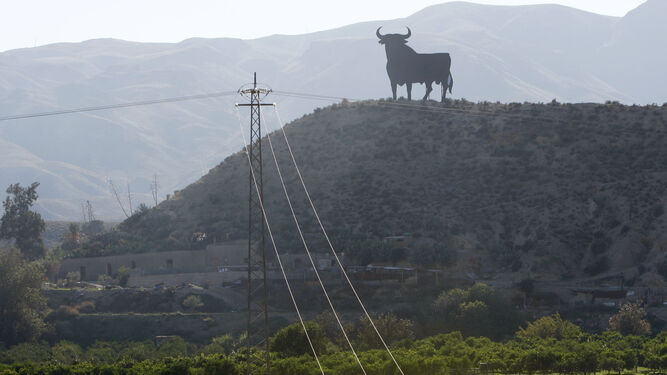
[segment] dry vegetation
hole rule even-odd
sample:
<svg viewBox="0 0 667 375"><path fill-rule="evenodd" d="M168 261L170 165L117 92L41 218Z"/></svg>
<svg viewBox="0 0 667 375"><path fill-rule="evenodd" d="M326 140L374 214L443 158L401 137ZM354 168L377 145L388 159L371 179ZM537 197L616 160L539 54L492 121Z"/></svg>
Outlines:
<svg viewBox="0 0 667 375"><path fill-rule="evenodd" d="M554 280L584 277L624 271L626 279L649 285L664 285L667 218L664 190L667 182L667 107L582 104L513 104L473 103L464 100L430 105L438 111L427 111L415 104L399 102L403 107L377 102L344 103L323 109L288 124L286 129L304 177L327 228L340 245L350 238L375 238L407 232L445 244L464 253L477 264L484 264L499 272L516 273ZM207 175L150 211L135 215L120 226L131 238L140 238L150 245L139 246L161 249L192 247L193 233L205 232L209 240L242 238L246 235L248 174L245 154L237 153L229 157ZM282 250L298 245L292 223L265 140L265 198L268 214ZM272 139L297 210L309 238L315 238L318 231L293 169L281 134L273 132ZM123 245L102 252L123 251Z"/></svg>

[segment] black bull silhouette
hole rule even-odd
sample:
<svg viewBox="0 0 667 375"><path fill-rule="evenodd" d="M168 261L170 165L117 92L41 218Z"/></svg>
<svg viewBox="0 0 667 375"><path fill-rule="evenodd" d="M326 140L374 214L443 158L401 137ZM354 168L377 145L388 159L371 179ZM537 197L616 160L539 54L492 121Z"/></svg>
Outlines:
<svg viewBox="0 0 667 375"><path fill-rule="evenodd" d="M419 54L405 44L411 35L409 27L407 34L380 34L381 26L376 32L380 44L384 44L387 58L386 68L390 80L394 101L397 97L396 92L398 85L406 84L408 100L411 100L412 83L419 83L426 84L426 94L422 100L426 100L432 91L432 83L442 84L442 95L441 99L444 103L447 89L452 93L453 83L453 78L450 71L451 63L450 53Z"/></svg>

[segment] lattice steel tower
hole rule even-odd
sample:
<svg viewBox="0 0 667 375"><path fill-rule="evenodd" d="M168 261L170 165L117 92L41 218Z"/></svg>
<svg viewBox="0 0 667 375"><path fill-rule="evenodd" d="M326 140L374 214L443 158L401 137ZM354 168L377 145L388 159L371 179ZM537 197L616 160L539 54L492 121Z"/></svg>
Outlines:
<svg viewBox="0 0 667 375"><path fill-rule="evenodd" d="M250 162L249 181L248 216L248 254L247 259L248 269L247 292L247 375L251 375L251 352L253 347L263 345L265 350L266 375L270 374L269 335L267 293L265 238L265 230L266 226L263 207L262 149L261 106L272 105L261 103L261 100L271 92L270 88L258 87L255 72L252 85L247 85L238 90L239 94L250 99L250 103L237 105L250 107L250 138L247 150ZM263 320L263 326L259 321Z"/></svg>

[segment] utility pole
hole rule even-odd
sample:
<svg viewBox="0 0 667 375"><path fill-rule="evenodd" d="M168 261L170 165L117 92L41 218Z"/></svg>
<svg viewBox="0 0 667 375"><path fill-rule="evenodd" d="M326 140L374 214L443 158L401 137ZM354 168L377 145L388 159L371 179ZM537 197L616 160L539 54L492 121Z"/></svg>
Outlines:
<svg viewBox="0 0 667 375"><path fill-rule="evenodd" d="M86 207L84 203L82 202L81 201L82 218L82 223L86 223L88 222L86 212Z"/></svg>
<svg viewBox="0 0 667 375"><path fill-rule="evenodd" d="M154 180L152 184L151 185L151 190L153 198L156 207L158 204L158 189L157 174L154 174Z"/></svg>
<svg viewBox="0 0 667 375"><path fill-rule="evenodd" d="M238 90L239 94L249 99L250 103L236 105L250 107L250 139L247 151L250 162L249 182L248 217L248 253L247 262L248 266L247 293L247 360L246 375L251 375L251 347L264 345L265 351L265 357L266 375L270 375L270 356L267 293L265 238L265 219L262 207L263 203L262 154L261 106L273 105L261 103L261 100L271 92L270 88L258 87L256 74L255 72L252 86L245 86ZM259 322L263 318L263 329L258 328L255 322Z"/></svg>
<svg viewBox="0 0 667 375"><path fill-rule="evenodd" d="M133 215L134 211L133 213L132 200L131 193L129 179L127 182L127 192L129 205L129 209L130 215Z"/></svg>
<svg viewBox="0 0 667 375"><path fill-rule="evenodd" d="M91 222L95 220L94 213L92 205L89 200L86 200L86 204L87 220L85 221L90 222Z"/></svg>

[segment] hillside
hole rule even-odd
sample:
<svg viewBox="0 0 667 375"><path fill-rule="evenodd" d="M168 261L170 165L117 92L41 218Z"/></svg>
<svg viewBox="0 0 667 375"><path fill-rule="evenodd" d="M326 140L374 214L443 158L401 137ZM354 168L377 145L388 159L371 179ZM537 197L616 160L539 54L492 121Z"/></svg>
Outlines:
<svg viewBox="0 0 667 375"><path fill-rule="evenodd" d="M419 52L450 52L453 58L454 97L472 100L527 101L604 102L608 100L645 104L666 102L667 58L661 38L667 33L662 17L667 11L664 0L649 0L623 18L602 16L556 5L516 6L492 6L457 2L435 5L401 19L366 22L311 34L290 36L278 35L252 40L224 38L189 39L179 43L139 43L107 39L49 45L0 53L0 116L232 90L249 81L253 71L276 90L305 92L354 98L382 98L391 95L385 71L385 53L374 35L380 25L385 32L403 32L408 25L413 31L409 45ZM239 147L233 103L237 98L232 98L176 103L0 123L0 186L41 181L38 209L49 220L79 220L81 201L90 200L98 218L110 221L123 216L108 188L107 177L123 188L129 181L134 203L151 202L150 184L157 173L161 198L197 178ZM322 103L281 97L279 102L285 119L295 119ZM421 85L413 90L416 97L423 93Z"/></svg>
<svg viewBox="0 0 667 375"><path fill-rule="evenodd" d="M481 267L519 279L523 277L559 280L623 273L626 279L649 285L663 285L664 279L655 273L664 266L667 234L665 187L667 183L667 107L582 104L496 104L459 101L422 107L418 104L367 101L329 107L289 123L285 128L307 184L320 213L339 250L345 251L352 238L376 238L410 232L416 237L443 244L463 254L457 272L478 272ZM187 247L194 232L205 232L211 241L246 237L248 173L245 154L235 153L199 180L156 208L135 216L121 225L129 233L148 242L143 247L163 249ZM268 216L282 251L301 251L265 140L265 198ZM317 229L279 132L271 137L300 219L315 250L324 251ZM124 244L112 251L128 251Z"/></svg>

